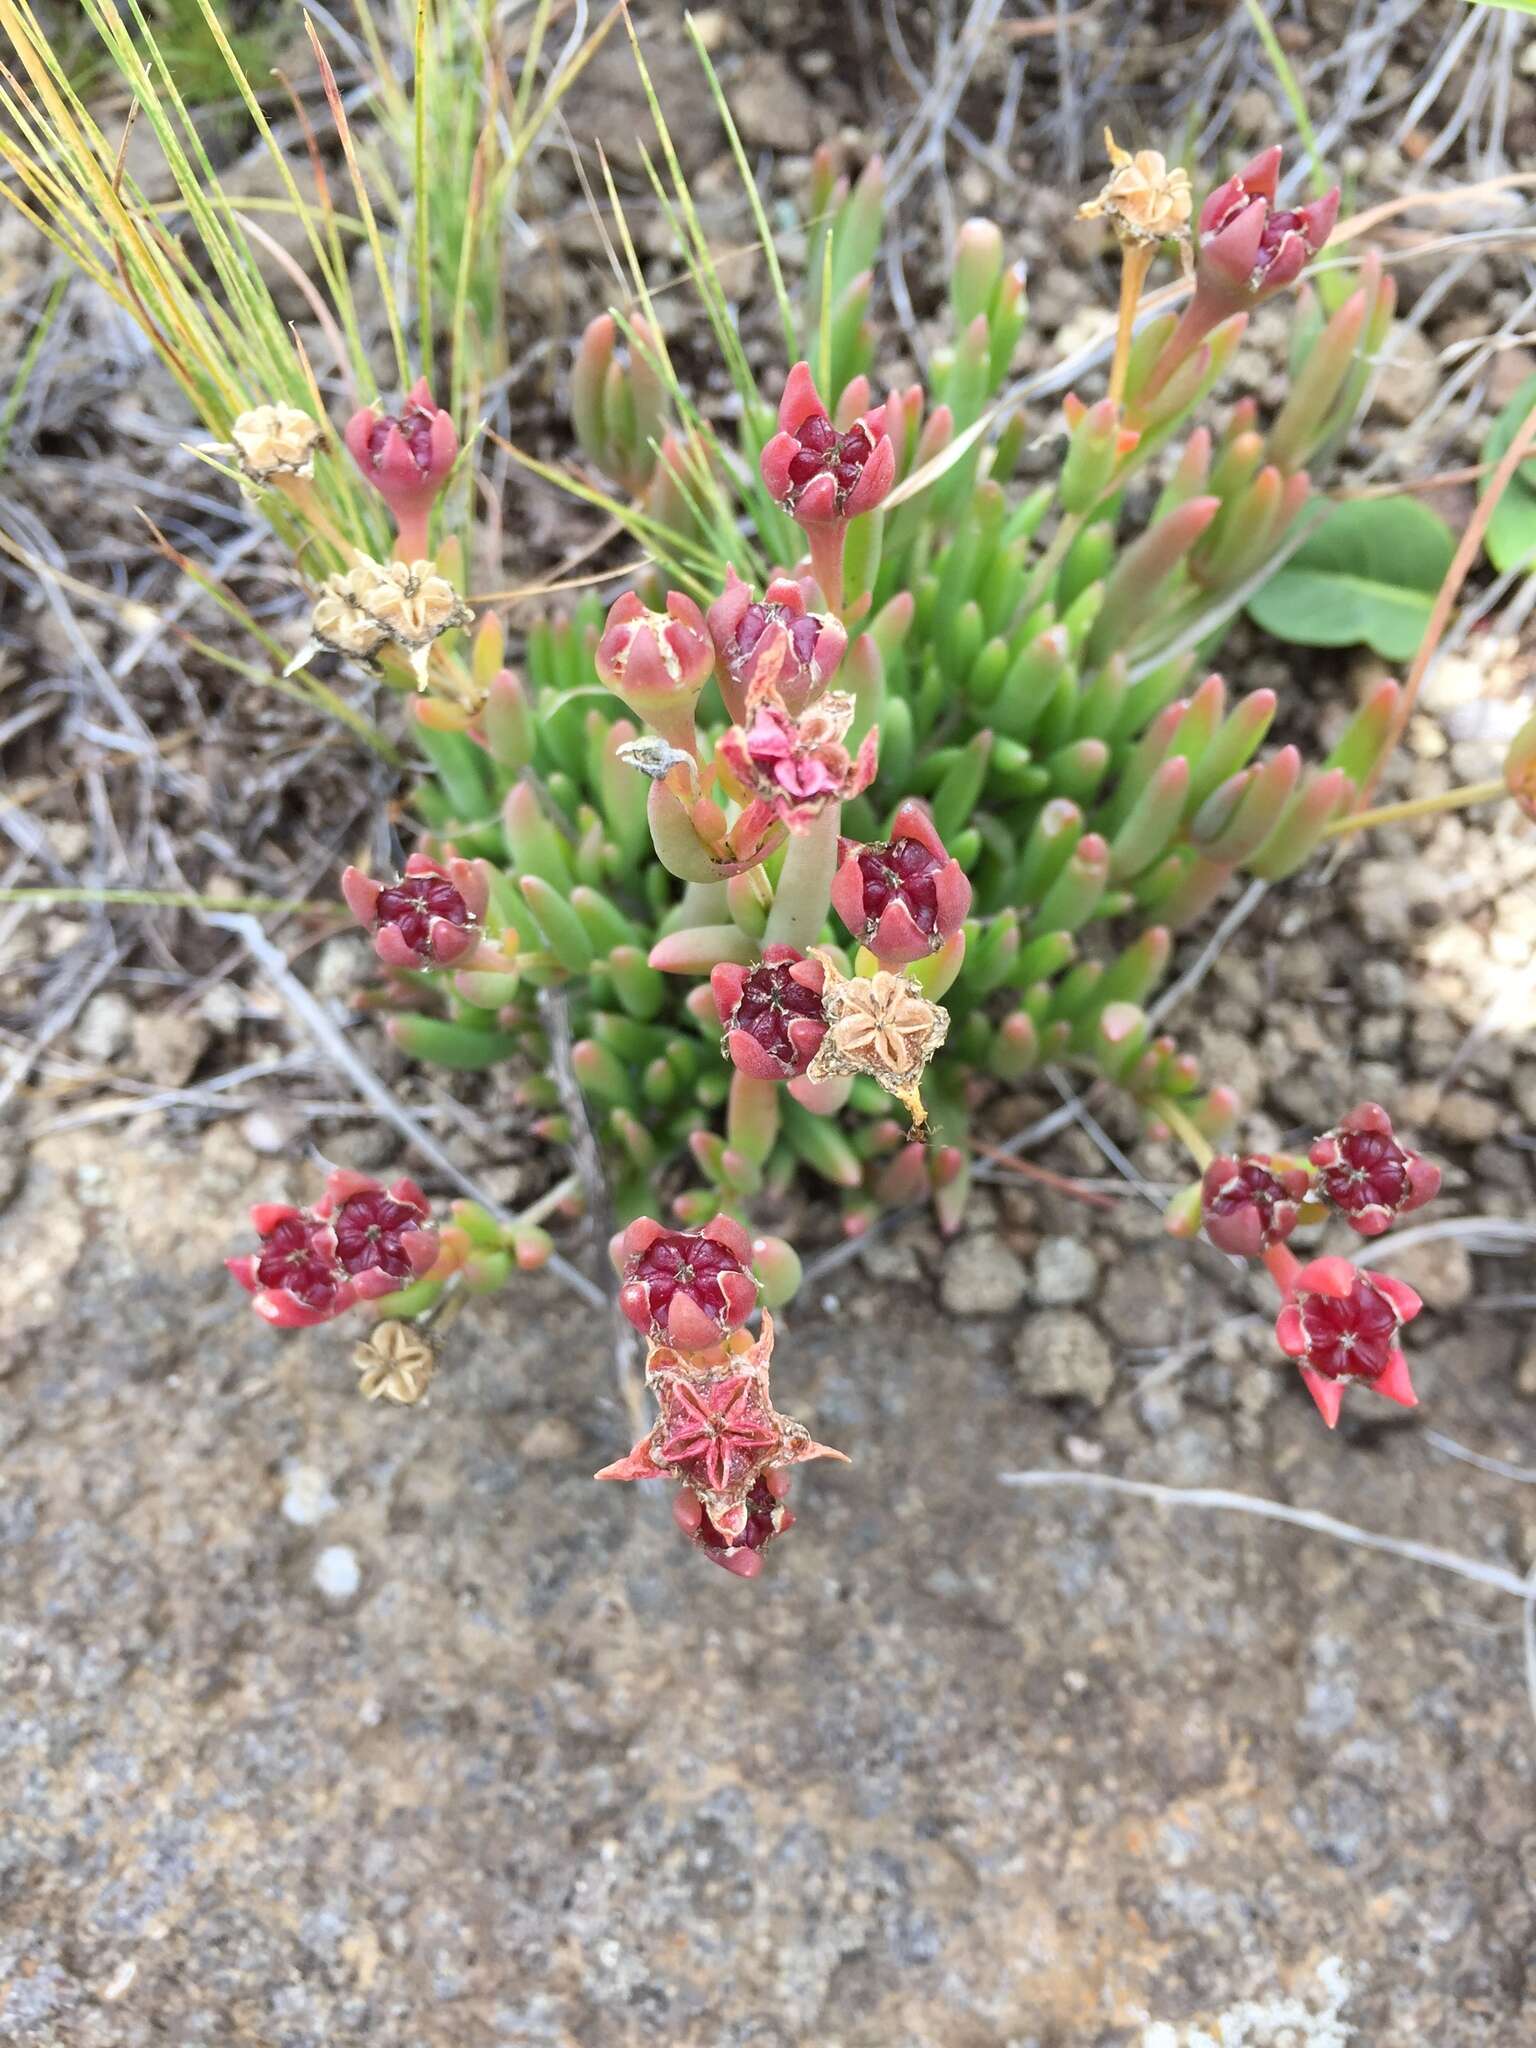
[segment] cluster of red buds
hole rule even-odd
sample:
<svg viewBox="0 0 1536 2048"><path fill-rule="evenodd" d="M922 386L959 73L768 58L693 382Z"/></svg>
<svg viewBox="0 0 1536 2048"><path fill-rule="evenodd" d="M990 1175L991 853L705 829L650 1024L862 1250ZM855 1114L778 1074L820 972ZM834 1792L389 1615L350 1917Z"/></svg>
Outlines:
<svg viewBox="0 0 1536 2048"><path fill-rule="evenodd" d="M746 1579L761 1573L763 1548L795 1520L787 1505L791 1465L821 1457L847 1462L843 1454L813 1440L803 1425L773 1409L769 1381L774 1335L771 1316L764 1311L762 1333L755 1341L744 1327L757 1302L758 1284L751 1270L753 1246L744 1229L723 1215L696 1231L670 1231L649 1217L638 1220L613 1241L611 1252L621 1280L620 1309L647 1342L646 1381L659 1409L657 1421L626 1455L594 1475L600 1480L670 1479L679 1487L672 1506L677 1525L713 1562Z"/></svg>
<svg viewBox="0 0 1536 2048"><path fill-rule="evenodd" d="M430 1222L427 1200L414 1182L403 1178L388 1187L357 1171L338 1169L329 1174L322 1197L310 1209L271 1203L253 1206L251 1220L261 1242L259 1251L226 1261L229 1271L252 1296L254 1310L275 1328L300 1328L331 1321L358 1302L395 1294L429 1272L439 1257L439 1237Z"/></svg>
<svg viewBox="0 0 1536 2048"><path fill-rule="evenodd" d="M1261 1155L1216 1157L1206 1168L1200 1187L1201 1217L1209 1241L1232 1255L1263 1258L1284 1299L1276 1330L1281 1349L1300 1366L1302 1377L1330 1428L1336 1423L1346 1383L1357 1382L1404 1406L1417 1404L1396 1332L1419 1312L1420 1298L1405 1284L1329 1255L1301 1265L1285 1246L1296 1226L1336 1214L1363 1236L1379 1236L1401 1215L1419 1208L1437 1194L1442 1176L1434 1164L1399 1143L1386 1110L1370 1102L1356 1108L1310 1145L1305 1161Z"/></svg>

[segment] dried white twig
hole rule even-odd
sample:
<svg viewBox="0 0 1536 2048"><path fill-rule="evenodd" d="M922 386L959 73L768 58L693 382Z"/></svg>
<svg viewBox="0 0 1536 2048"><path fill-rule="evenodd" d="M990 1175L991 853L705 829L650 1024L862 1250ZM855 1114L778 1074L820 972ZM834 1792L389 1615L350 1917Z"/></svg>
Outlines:
<svg viewBox="0 0 1536 2048"><path fill-rule="evenodd" d="M1430 1545L1365 1530L1326 1514L1261 1497L1220 1489L1179 1488L1107 1475L1048 1470L998 1474L1000 1484L1023 1490L1037 1491L1065 1488L1093 1490L1152 1500L1170 1506L1202 1508L1232 1512L1284 1523L1358 1547L1387 1554L1458 1576L1530 1603L1536 1592L1536 1581L1515 1571Z"/></svg>

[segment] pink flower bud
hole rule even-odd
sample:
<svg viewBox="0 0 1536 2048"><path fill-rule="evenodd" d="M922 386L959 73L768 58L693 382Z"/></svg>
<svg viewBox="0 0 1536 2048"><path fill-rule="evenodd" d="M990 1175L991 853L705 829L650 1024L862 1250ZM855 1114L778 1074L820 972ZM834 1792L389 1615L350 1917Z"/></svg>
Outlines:
<svg viewBox="0 0 1536 2048"><path fill-rule="evenodd" d="M636 593L627 593L611 607L595 656L598 677L640 718L671 745L692 754L697 745L693 717L697 699L714 666L714 649L702 612L692 599L676 591L667 593L665 613L650 612Z"/></svg>
<svg viewBox="0 0 1536 2048"><path fill-rule="evenodd" d="M889 843L868 846L846 839L839 842L840 863L832 884L831 902L847 927L886 967L908 964L940 949L962 927L971 903L971 885L957 861L948 855L923 804L910 799L897 810Z"/></svg>
<svg viewBox="0 0 1536 2048"><path fill-rule="evenodd" d="M762 451L761 472L771 495L805 527L847 520L872 509L886 497L894 483L895 451L885 430L883 405L860 416L841 434L832 424L807 364L801 361L789 373L779 410L779 430Z"/></svg>
<svg viewBox="0 0 1536 2048"><path fill-rule="evenodd" d="M349 866L342 875L342 893L351 912L372 934L375 952L384 964L401 970L453 966L479 945L479 926L488 902L489 883L479 862L451 857L441 864L420 853L409 856L403 875L396 882L382 885Z"/></svg>
<svg viewBox="0 0 1536 2048"><path fill-rule="evenodd" d="M372 407L356 411L344 429L344 441L361 471L385 499L403 534L409 531L425 540L425 521L458 456L459 441L450 415L435 404L424 377L412 388L399 415L382 414ZM426 554L426 547L413 545L411 554Z"/></svg>
<svg viewBox="0 0 1536 2048"><path fill-rule="evenodd" d="M800 362L789 373L779 410L779 431L764 447L760 461L761 475L771 495L806 530L815 574L831 610L840 612L843 602L843 564L847 521L876 508L889 494L895 482L896 450L886 429L883 405L862 414L841 431L832 424L806 363Z"/></svg>
<svg viewBox="0 0 1536 2048"><path fill-rule="evenodd" d="M1220 1249L1241 1257L1254 1257L1285 1240L1294 1229L1309 1186L1309 1177L1303 1169L1278 1166L1262 1154L1242 1157L1217 1156L1206 1169L1201 1186L1202 1220L1209 1240Z"/></svg>
<svg viewBox="0 0 1536 2048"><path fill-rule="evenodd" d="M779 821L793 831L805 830L829 803L854 797L868 787L876 772L876 733L867 733L853 758L842 743L855 715L855 699L845 692L829 692L814 702L796 719L774 692L767 691L749 707L750 723L733 726L723 735L716 749L716 763L724 767L746 796L761 799Z"/></svg>
<svg viewBox="0 0 1536 2048"><path fill-rule="evenodd" d="M649 1217L636 1220L616 1240L612 1252L622 1280L618 1304L628 1320L654 1343L669 1344L684 1352L700 1352L718 1345L752 1313L757 1301L757 1283L750 1270L752 1248L747 1233L730 1219L719 1215L697 1232L671 1232Z"/></svg>
<svg viewBox="0 0 1536 2048"><path fill-rule="evenodd" d="M786 1080L804 1074L828 1030L821 1006L826 973L823 964L786 945L769 944L761 961L748 969L728 962L716 966L711 972L711 990L725 1034L724 1051L738 1071L761 1080Z"/></svg>
<svg viewBox="0 0 1536 2048"><path fill-rule="evenodd" d="M1391 1277L1358 1269L1350 1261L1333 1256L1316 1259L1298 1270L1275 1326L1281 1349L1298 1364L1309 1391L1330 1429L1336 1424L1347 1382L1358 1381L1400 1406L1418 1405L1404 1355L1397 1342L1399 1329L1418 1314L1422 1303L1412 1288Z"/></svg>
<svg viewBox="0 0 1536 2048"><path fill-rule="evenodd" d="M1319 1173L1318 1190L1360 1235L1375 1236L1386 1230L1398 1215L1419 1208L1439 1191L1441 1171L1426 1159L1405 1149L1394 1139L1390 1117L1378 1104L1362 1104L1311 1145L1308 1157Z"/></svg>
<svg viewBox="0 0 1536 2048"><path fill-rule="evenodd" d="M791 577L778 577L771 581L761 602L754 601L748 586L728 567L726 592L710 608L706 618L717 656L716 672L733 722L740 723L753 693L773 689L793 715L798 715L823 689L842 662L848 635L837 618L809 611L804 588Z"/></svg>
<svg viewBox="0 0 1536 2048"><path fill-rule="evenodd" d="M366 1175L340 1169L330 1174L324 1195L312 1210L280 1204L258 1204L250 1214L262 1246L257 1253L226 1261L229 1271L253 1297L253 1307L273 1327L298 1328L330 1321L360 1300L391 1294L430 1270L438 1258L439 1239L429 1222L427 1200L413 1182L401 1179L388 1189Z"/></svg>
<svg viewBox="0 0 1536 2048"><path fill-rule="evenodd" d="M1276 209L1275 202L1281 151L1278 146L1266 150L1209 195L1200 214L1200 246L1197 261L1197 291L1228 300L1233 311L1257 304L1294 282L1309 259L1325 245L1337 218L1340 195L1337 188L1321 199L1294 210Z"/></svg>

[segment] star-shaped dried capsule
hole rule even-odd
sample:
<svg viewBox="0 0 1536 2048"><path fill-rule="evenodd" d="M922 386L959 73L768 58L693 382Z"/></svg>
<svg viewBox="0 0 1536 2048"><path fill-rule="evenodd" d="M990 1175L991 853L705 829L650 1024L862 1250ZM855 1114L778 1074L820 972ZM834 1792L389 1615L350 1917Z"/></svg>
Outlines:
<svg viewBox="0 0 1536 2048"><path fill-rule="evenodd" d="M843 975L830 953L820 952L828 973L822 1007L828 1026L827 1034L805 1072L811 1082L851 1075L872 1077L910 1111L914 1135L926 1134L926 1112L921 1100L920 1083L924 1067L948 1037L949 1013L924 995L918 982L905 975L882 969L868 977Z"/></svg>
<svg viewBox="0 0 1536 2048"><path fill-rule="evenodd" d="M423 1399L435 1371L436 1359L430 1342L412 1325L393 1319L379 1322L368 1338L354 1347L353 1362L359 1372L359 1390L370 1402L382 1399L396 1405L414 1405Z"/></svg>
<svg viewBox="0 0 1536 2048"><path fill-rule="evenodd" d="M285 475L309 480L314 474L314 453L324 437L322 429L310 415L284 402L260 405L239 415L230 426L231 440L243 477L253 485L266 485Z"/></svg>

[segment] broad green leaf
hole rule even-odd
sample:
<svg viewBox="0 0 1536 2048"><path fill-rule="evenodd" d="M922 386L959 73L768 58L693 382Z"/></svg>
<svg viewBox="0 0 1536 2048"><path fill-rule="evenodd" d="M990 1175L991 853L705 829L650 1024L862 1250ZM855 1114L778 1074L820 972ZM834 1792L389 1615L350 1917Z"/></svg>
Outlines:
<svg viewBox="0 0 1536 2048"><path fill-rule="evenodd" d="M1265 630L1292 643L1313 646L1369 645L1387 661L1407 661L1416 650L1427 625L1433 600L1455 552L1451 531L1439 517L1411 497L1354 500L1336 506L1294 554L1248 604L1249 615Z"/></svg>
<svg viewBox="0 0 1536 2048"><path fill-rule="evenodd" d="M1522 463L1512 476L1489 523L1484 540L1485 551L1496 569L1503 573L1523 566L1536 568L1536 458ZM1491 468L1500 461L1536 401L1536 376L1524 381L1496 420L1482 447L1482 461L1491 467L1480 488L1480 495L1485 495L1491 479Z"/></svg>

